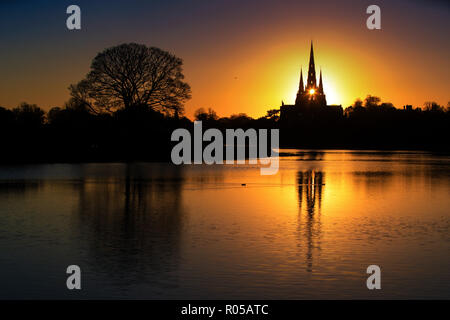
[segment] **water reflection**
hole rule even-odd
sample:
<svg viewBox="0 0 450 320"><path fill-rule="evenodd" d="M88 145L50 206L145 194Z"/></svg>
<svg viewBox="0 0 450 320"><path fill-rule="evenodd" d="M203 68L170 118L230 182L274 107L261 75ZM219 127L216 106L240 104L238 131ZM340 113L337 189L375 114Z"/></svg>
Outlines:
<svg viewBox="0 0 450 320"><path fill-rule="evenodd" d="M35 181L17 180L19 181L1 181L0 179L0 195L5 195L12 194L23 195L27 192L34 191L38 190L42 183Z"/></svg>
<svg viewBox="0 0 450 320"><path fill-rule="evenodd" d="M118 177L110 181L93 181L85 180L79 186L79 205L75 212L75 222L81 238L88 240L87 247L90 263L95 272L106 274L118 285L125 286L131 286L144 280L148 283L159 282L157 286L163 288L177 285L177 279L166 275L177 269L180 250L181 235L185 214L182 204L182 186L183 178L180 170L175 168L171 180L163 182L156 177L143 179L138 165L128 164L125 169L123 178Z"/></svg>
<svg viewBox="0 0 450 320"><path fill-rule="evenodd" d="M313 271L313 257L316 251L320 251L321 225L321 206L325 183L325 174L320 171L308 170L310 171L301 171L297 172L297 186L299 210L298 217L298 239L300 247L302 247L306 241L306 269L309 273Z"/></svg>
<svg viewBox="0 0 450 320"><path fill-rule="evenodd" d="M382 298L448 298L450 256L442 253L450 249L450 166L450 157L437 157L426 154L327 151L323 152L299 152L299 156L281 158L279 175L261 177L259 168L252 166L200 166L178 167L167 164L105 164L47 165L0 169L0 282L7 290L0 291L0 298L110 298L229 299L372 298L374 293L365 289L367 264L380 264L386 271ZM83 271L83 290L77 296L65 289L65 269L70 264L79 264Z"/></svg>

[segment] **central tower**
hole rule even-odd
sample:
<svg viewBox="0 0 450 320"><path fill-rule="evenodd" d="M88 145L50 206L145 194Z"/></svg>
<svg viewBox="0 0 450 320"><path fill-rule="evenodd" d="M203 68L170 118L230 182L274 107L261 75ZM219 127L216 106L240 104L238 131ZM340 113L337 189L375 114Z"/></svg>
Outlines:
<svg viewBox="0 0 450 320"><path fill-rule="evenodd" d="M307 86L306 91L310 91L308 90L313 89L315 90L317 86L315 69L314 54L313 49L313 45L311 41L310 58L309 65L307 82Z"/></svg>
<svg viewBox="0 0 450 320"><path fill-rule="evenodd" d="M299 88L296 99L295 106L311 105L312 104L326 106L326 99L325 95L323 91L322 72L320 70L320 74L319 87L317 84L315 65L314 56L313 44L311 41L310 56L309 65L306 86L303 85L303 80L302 69L300 75L300 83Z"/></svg>

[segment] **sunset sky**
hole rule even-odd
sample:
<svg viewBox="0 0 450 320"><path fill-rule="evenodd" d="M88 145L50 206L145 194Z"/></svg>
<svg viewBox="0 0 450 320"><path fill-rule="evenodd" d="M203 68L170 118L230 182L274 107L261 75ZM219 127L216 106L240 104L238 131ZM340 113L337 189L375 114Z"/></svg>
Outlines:
<svg viewBox="0 0 450 320"><path fill-rule="evenodd" d="M192 86L192 98L186 105L186 115L191 118L196 108L214 108L221 117L242 112L254 117L263 116L266 110L279 107L282 100L287 104L294 102L299 80L300 67L307 71L310 41L314 42L317 72L322 68L325 93L329 104L341 104L345 108L357 98L363 98L368 94L376 95L398 107L408 104L420 107L426 101L435 101L445 106L450 99L449 91L450 69L449 49L450 5L445 1L357 1L246 0L98 1L18 1L0 0L0 106L13 107L24 101L37 104L46 110L54 106L62 106L69 96L68 86L81 80L89 70L90 63L97 53L105 48L126 42L137 42L167 50L183 59L186 81ZM66 7L71 4L80 5L82 12L82 31L69 31L66 27ZM371 4L378 4L381 8L382 30L367 30L365 9Z"/></svg>

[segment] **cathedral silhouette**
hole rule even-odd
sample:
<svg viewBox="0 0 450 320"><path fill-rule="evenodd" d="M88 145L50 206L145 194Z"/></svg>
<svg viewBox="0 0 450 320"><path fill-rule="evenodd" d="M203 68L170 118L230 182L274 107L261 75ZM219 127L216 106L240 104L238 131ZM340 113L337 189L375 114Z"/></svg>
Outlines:
<svg viewBox="0 0 450 320"><path fill-rule="evenodd" d="M314 55L313 43L311 41L310 58L306 86L304 85L302 69L301 71L299 87L294 105L285 105L282 101L282 105L280 108L280 120L284 123L291 123L301 118L304 118L320 112L321 114L326 113L342 113L342 106L329 105L328 107L323 87L322 72L320 69L319 84L317 85L316 73Z"/></svg>
<svg viewBox="0 0 450 320"><path fill-rule="evenodd" d="M313 45L311 42L310 60L306 88L303 84L303 75L301 69L300 78L300 83L295 105L310 104L312 103L318 105L326 105L326 98L323 89L322 75L322 71L320 71L320 75L319 86L317 86L315 67Z"/></svg>

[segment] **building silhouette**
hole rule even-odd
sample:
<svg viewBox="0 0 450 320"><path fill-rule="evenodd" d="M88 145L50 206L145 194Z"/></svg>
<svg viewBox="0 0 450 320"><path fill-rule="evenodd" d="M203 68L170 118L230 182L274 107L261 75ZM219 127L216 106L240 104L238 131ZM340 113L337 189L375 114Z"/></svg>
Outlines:
<svg viewBox="0 0 450 320"><path fill-rule="evenodd" d="M300 78L299 87L294 105L287 105L283 103L280 109L280 118L281 124L289 126L298 122L298 120L326 114L338 116L342 115L342 106L327 105L326 96L323 87L322 70L320 70L319 80L317 84L313 44L311 41L310 57L306 85L304 83L302 69L300 72Z"/></svg>
<svg viewBox="0 0 450 320"><path fill-rule="evenodd" d="M306 87L303 83L303 75L301 69L300 76L300 82L295 104L297 106L305 105L306 104L310 104L326 106L326 97L323 90L322 71L320 73L319 85L317 85L316 76L314 56L313 45L311 42L310 59Z"/></svg>

